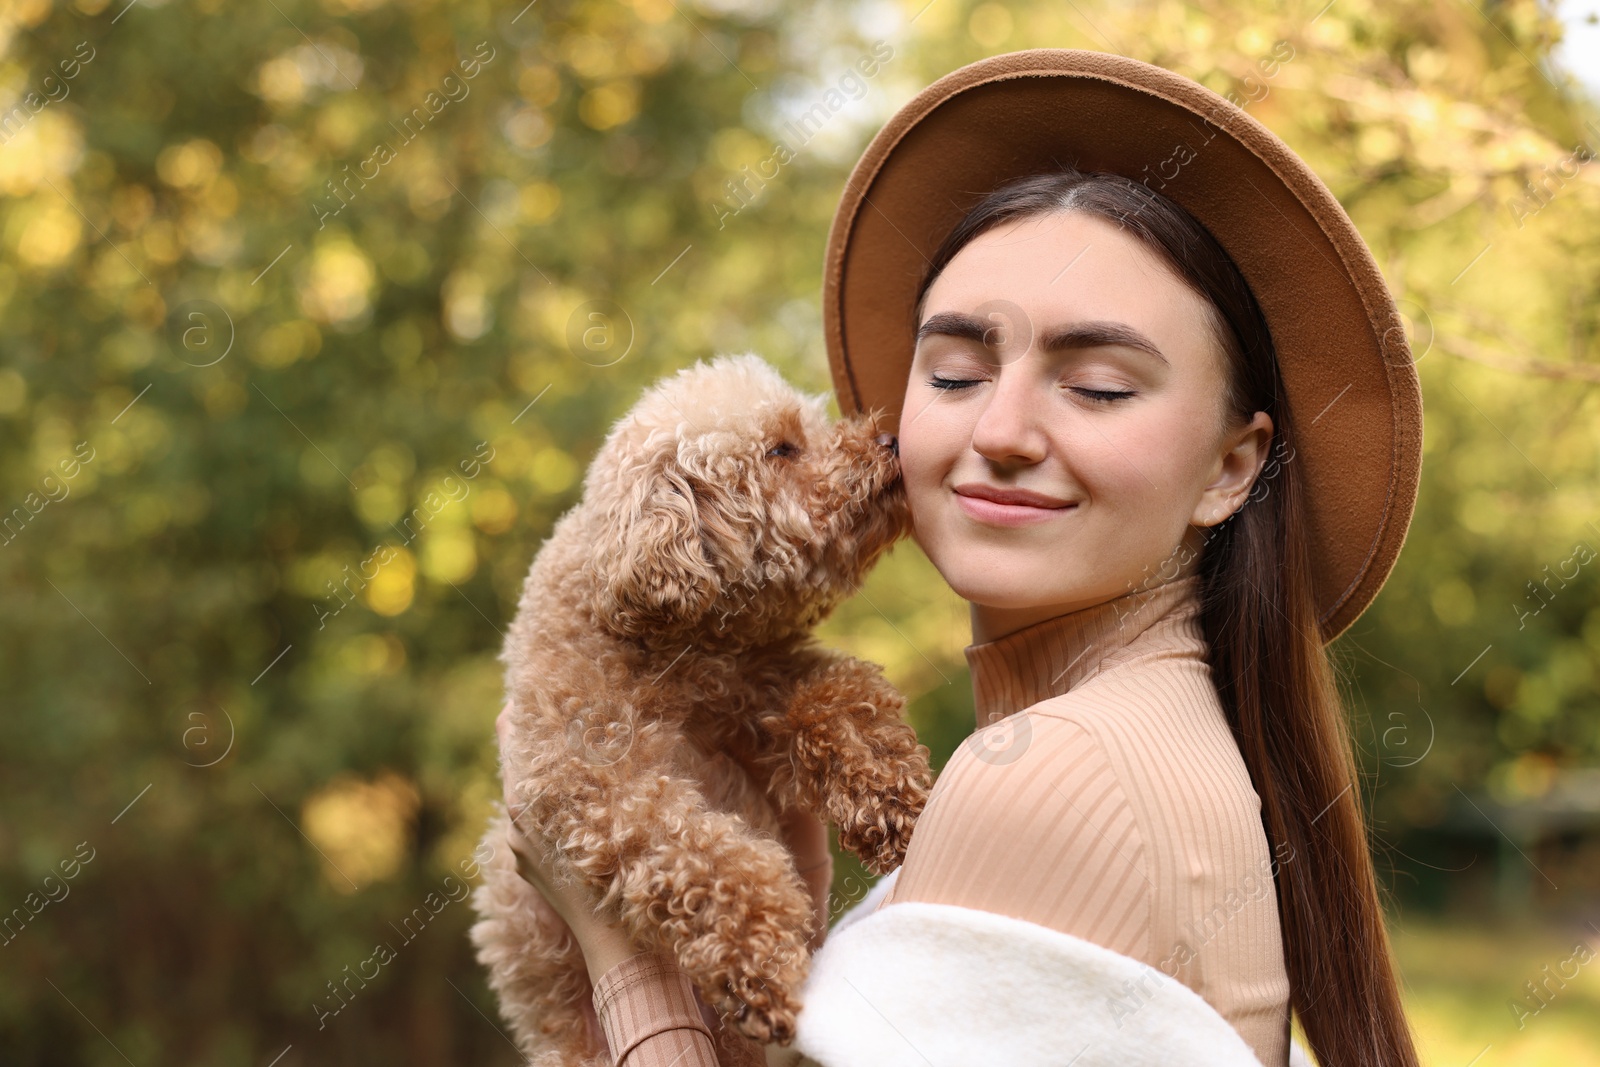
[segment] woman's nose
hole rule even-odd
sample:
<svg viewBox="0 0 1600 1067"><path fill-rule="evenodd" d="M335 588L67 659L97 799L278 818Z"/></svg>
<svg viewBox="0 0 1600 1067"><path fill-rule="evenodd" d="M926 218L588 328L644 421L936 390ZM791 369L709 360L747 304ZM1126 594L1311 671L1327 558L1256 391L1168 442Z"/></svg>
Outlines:
<svg viewBox="0 0 1600 1067"><path fill-rule="evenodd" d="M1045 416L1039 407L1039 398L1029 390L1037 387L1014 369L1010 379L1001 374L972 428L972 448L992 461L999 462L1015 459L1037 461L1044 454L1045 440L1040 420Z"/></svg>

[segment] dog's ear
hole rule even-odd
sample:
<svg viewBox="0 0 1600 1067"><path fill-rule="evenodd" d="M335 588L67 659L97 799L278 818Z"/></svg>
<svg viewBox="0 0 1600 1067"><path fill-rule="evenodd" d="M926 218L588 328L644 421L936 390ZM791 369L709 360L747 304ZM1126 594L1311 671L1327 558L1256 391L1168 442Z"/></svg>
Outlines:
<svg viewBox="0 0 1600 1067"><path fill-rule="evenodd" d="M601 518L589 562L597 587L596 604L602 622L619 634L630 636L691 624L705 614L721 590L721 581L705 543L693 486L672 457L662 457L620 481L612 503Z"/></svg>

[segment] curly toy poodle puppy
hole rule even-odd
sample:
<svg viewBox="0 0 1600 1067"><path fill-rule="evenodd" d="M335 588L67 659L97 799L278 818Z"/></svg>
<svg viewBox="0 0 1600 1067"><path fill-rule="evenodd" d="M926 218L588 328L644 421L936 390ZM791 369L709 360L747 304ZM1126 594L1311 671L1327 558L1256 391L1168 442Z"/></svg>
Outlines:
<svg viewBox="0 0 1600 1067"><path fill-rule="evenodd" d="M718 1041L790 1043L818 914L779 835L779 817L798 808L837 825L839 842L879 875L899 864L931 785L928 751L902 717L904 699L875 666L820 646L810 633L910 526L893 436L877 432L877 412L832 423L823 397L799 393L761 358L748 353L697 364L659 382L611 429L586 475L581 501L561 517L534 560L501 655L513 710L501 756L508 796L527 806L519 824L531 840L553 842L558 867L592 888L596 909L621 924L633 940L674 954L708 1007L737 1021ZM607 1064L582 1011L592 991L580 949L561 920L516 873L499 810L484 836L496 851L472 900L480 918L470 934L521 1047L538 1064Z"/></svg>

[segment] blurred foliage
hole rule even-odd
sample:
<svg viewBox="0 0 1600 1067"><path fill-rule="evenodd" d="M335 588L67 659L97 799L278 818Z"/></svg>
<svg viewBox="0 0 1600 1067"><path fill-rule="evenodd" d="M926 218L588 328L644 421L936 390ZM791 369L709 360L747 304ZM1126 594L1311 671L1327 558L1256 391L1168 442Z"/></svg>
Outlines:
<svg viewBox="0 0 1600 1067"><path fill-rule="evenodd" d="M1573 768L1600 764L1598 564L1570 573L1578 542L1600 550L1596 503L1600 167L1572 162L1600 133L1547 57L1559 25L1535 2L1057 3L544 0L536 5L426 0L79 0L0 5L0 400L0 665L0 908L29 907L0 944L0 1058L9 1063L232 1064L514 1062L466 937L470 907L439 895L474 847L497 784L491 721L500 704L499 644L529 562L611 422L655 377L717 352L757 349L811 390L828 389L817 296L827 227L849 166L891 111L939 75L986 54L1043 45L1123 51L1231 92L1306 158L1353 213L1413 322L1427 417L1423 491L1406 552L1376 605L1338 644L1385 860L1437 897L1476 873L1432 871L1469 793L1487 805L1539 801ZM940 764L972 726L964 606L908 544L826 626L825 639L887 665ZM1539 905L1571 906L1600 893L1600 860L1572 845L1526 843L1542 870L1561 863L1560 891L1533 880ZM383 941L397 956L320 1029L314 1007ZM819 103L830 117L801 145L787 124ZM396 924L438 899L438 922L409 939ZM1517 996L1520 971L1483 984L1489 1001ZM1258 63L1283 41L1294 53L1264 81ZM840 864L840 892L860 897L859 869Z"/></svg>
<svg viewBox="0 0 1600 1067"><path fill-rule="evenodd" d="M1425 1063L1466 1064L1491 1049L1479 1062L1545 1067L1594 1064L1597 1058L1596 1021L1600 1016L1600 955L1580 951L1584 942L1595 944L1593 932L1580 925L1549 925L1523 919L1484 921L1480 916L1464 923L1458 915L1449 921L1408 917L1395 932L1395 951L1407 979L1406 1004Z"/></svg>

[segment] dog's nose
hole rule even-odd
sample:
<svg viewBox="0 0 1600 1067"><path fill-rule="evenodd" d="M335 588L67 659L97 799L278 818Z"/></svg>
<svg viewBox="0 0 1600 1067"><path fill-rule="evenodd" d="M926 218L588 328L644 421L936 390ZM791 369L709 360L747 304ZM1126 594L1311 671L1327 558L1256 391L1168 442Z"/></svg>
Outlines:
<svg viewBox="0 0 1600 1067"><path fill-rule="evenodd" d="M888 448L896 455L898 455L898 446L897 437L889 433L885 432L879 434L875 439L878 444Z"/></svg>

